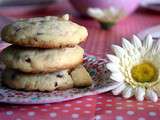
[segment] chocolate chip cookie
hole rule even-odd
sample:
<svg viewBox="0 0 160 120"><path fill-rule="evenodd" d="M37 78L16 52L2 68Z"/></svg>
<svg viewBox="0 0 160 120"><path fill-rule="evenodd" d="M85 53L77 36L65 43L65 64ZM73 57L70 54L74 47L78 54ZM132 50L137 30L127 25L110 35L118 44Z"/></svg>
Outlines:
<svg viewBox="0 0 160 120"><path fill-rule="evenodd" d="M16 45L32 47L47 48L60 48L74 46L77 44L78 44L85 40L88 34L87 29L84 27L73 22L69 20L69 16L67 15L65 15L61 17L51 16L23 19L18 20L10 24L5 26L2 30L1 34L2 40L3 40L12 44L16 44Z"/></svg>
<svg viewBox="0 0 160 120"><path fill-rule="evenodd" d="M21 72L16 70L11 69L7 69L3 71L2 76L2 83L10 88L23 90L30 91L36 90L41 91L49 91L58 90L62 90L70 88L74 87L73 86L73 81L71 77L68 73L68 70L65 70L58 72L43 74L42 73L38 74L29 74Z"/></svg>
<svg viewBox="0 0 160 120"><path fill-rule="evenodd" d="M6 66L8 68L16 69L25 72L38 73L42 72L44 73L49 72L60 71L58 70L73 68L81 63L82 63L83 59L84 50L79 46L77 46L70 48L64 48L58 49L60 48L54 49L46 49L32 48L22 47L14 45L11 45L3 50L0 55L0 58L2 61Z"/></svg>

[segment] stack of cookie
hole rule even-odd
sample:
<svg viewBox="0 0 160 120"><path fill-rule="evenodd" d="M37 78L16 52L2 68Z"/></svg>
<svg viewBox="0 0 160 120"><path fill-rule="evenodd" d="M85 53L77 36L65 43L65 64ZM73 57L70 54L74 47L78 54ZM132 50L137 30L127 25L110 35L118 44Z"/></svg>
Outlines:
<svg viewBox="0 0 160 120"><path fill-rule="evenodd" d="M88 86L92 84L91 78L85 68L81 65L83 58L84 51L81 47L76 44L78 44L85 40L88 34L86 28L70 21L68 15L65 15L61 17L52 16L33 18L26 19L22 19L5 26L2 30L1 34L2 40L14 44L4 49L1 53L1 59L6 66L6 68L2 74L2 80L3 84L11 88L15 89L30 90L49 91L65 89L75 87L83 87Z"/></svg>

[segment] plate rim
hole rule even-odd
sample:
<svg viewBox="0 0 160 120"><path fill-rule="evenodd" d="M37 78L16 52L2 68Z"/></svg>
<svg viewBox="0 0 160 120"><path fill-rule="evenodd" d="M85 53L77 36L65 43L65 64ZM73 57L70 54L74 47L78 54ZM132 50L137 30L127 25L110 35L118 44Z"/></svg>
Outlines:
<svg viewBox="0 0 160 120"><path fill-rule="evenodd" d="M152 26L140 31L140 32L137 33L137 35L140 39L144 39L146 35L151 34L152 34L156 31L153 30L156 29L160 28L160 24L154 26ZM157 31L158 33L158 30ZM160 35L159 34L159 36L160 36Z"/></svg>
<svg viewBox="0 0 160 120"><path fill-rule="evenodd" d="M5 99L0 100L0 103L15 104L23 104L27 105L28 103L28 105L37 104L42 104L53 103L57 103L67 101L76 99L87 96L94 95L110 91L110 89L105 90L107 89L103 87L103 88L96 90L91 92L91 91L86 92L88 93L83 93L83 95L80 95L78 94L73 97L73 96L68 98L68 97L62 100L54 101L56 100L48 100L49 97L44 100L41 100L37 102L38 101L29 101L29 100L24 102L24 98L23 101L20 101L20 98L17 102L16 99L14 102L13 99L5 101ZM106 63L109 61L106 59L100 58L100 57L88 54L85 53L84 58L85 59L94 58L96 59L90 59L92 62L92 60L95 61L104 61L102 62ZM0 91L2 90L1 88Z"/></svg>
<svg viewBox="0 0 160 120"><path fill-rule="evenodd" d="M140 0L140 6L147 9L155 11L160 12L160 5L159 8L155 8L150 6L148 2L145 2L145 0Z"/></svg>

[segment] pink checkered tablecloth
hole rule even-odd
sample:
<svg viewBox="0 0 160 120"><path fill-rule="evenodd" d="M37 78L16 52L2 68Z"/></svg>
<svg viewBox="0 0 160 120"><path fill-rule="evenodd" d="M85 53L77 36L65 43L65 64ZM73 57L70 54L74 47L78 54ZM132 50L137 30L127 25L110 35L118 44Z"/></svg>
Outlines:
<svg viewBox="0 0 160 120"><path fill-rule="evenodd" d="M52 119L59 120L95 120L129 120L127 119L134 120L160 120L160 101L156 103L151 102L146 100L142 102L138 102L133 98L126 100L119 96L114 96L110 93L101 94L92 96L84 97L77 99L65 102L51 104L37 105L18 105L6 104L0 103L0 120L54 120ZM86 51L87 53L104 58L106 53L110 52L110 45L114 43L119 45L121 41L120 38L123 37L130 38L132 34L135 34L140 31L146 28L156 25L160 24L160 17L159 13L150 12L150 11L139 10L120 22L110 30L104 30L100 29L98 24L94 21L90 19L84 19L76 17L71 18L78 23L82 24L88 28L89 34L87 42L83 43L82 46ZM40 14L39 12L35 13L30 12L25 14L19 13L19 14L14 11L13 10L13 14L9 13L4 10L2 13L0 10L0 15L5 15L13 17L26 17L44 15L51 15L51 11L56 8L49 7L44 13L44 11ZM66 11L71 12L68 8ZM61 9L64 6L60 6ZM1 47L3 46L1 43Z"/></svg>

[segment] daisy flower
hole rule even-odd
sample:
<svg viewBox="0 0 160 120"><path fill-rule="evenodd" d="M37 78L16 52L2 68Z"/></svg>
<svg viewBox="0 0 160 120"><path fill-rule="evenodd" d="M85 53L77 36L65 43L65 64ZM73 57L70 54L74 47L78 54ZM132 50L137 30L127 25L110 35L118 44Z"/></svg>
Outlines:
<svg viewBox="0 0 160 120"><path fill-rule="evenodd" d="M137 36L133 35L133 38L131 42L123 38L122 41L122 47L116 45L112 45L112 48L115 55L109 54L107 54L109 61L106 65L106 66L111 72L110 79L118 84L116 85L117 86L112 88L112 93L115 95L123 94L121 95L125 98L129 98L133 96L135 96L138 101L143 101L145 97L146 98L150 99L151 101L156 102L158 99L158 95L160 95L160 40L156 41L153 40L151 35L148 35L144 40L140 40Z"/></svg>
<svg viewBox="0 0 160 120"><path fill-rule="evenodd" d="M123 11L119 9L114 7L110 7L106 9L94 8L88 8L87 12L89 16L94 18L95 19L99 22L100 22L102 28L106 29L112 26L119 20L124 16L124 12L121 12Z"/></svg>

